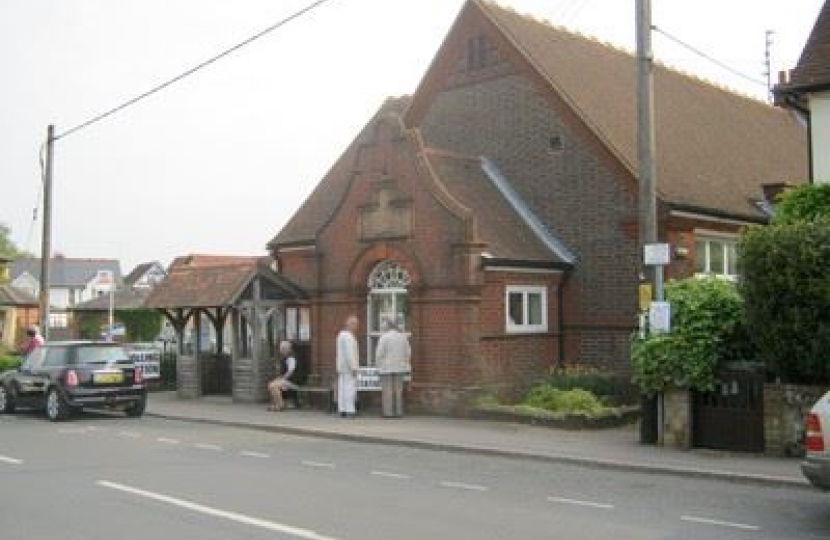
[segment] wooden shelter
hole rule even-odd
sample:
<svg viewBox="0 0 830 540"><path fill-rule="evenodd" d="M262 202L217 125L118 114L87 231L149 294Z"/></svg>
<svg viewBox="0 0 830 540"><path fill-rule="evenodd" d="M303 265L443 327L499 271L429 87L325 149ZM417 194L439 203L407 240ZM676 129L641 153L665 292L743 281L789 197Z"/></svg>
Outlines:
<svg viewBox="0 0 830 540"><path fill-rule="evenodd" d="M177 258L173 263L165 280L156 286L145 301L144 307L160 310L176 333L178 350L177 369L177 389L180 397L193 398L212 393L230 393L236 401L263 401L266 397L266 382L273 375L278 341L285 336L285 306L302 304L306 294L298 287L269 268L267 258L192 255Z"/></svg>

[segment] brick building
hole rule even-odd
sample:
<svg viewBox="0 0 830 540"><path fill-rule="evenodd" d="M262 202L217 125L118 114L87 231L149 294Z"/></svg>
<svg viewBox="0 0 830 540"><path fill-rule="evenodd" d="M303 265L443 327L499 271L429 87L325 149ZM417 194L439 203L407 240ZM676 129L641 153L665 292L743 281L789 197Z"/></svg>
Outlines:
<svg viewBox="0 0 830 540"><path fill-rule="evenodd" d="M585 363L624 372L629 368L629 340L636 323L639 283L636 121L636 65L633 55L481 0L468 0L413 96L388 100L333 166L303 205L268 245L280 273L309 293L312 370L325 376L333 371L334 337L346 316L355 312L363 320L362 358L370 366L381 317L394 316L404 323L413 347L413 376L408 399L414 407L446 412L461 409L482 387L511 394L546 376L556 364ZM705 273L734 274L734 243L739 226L767 221L764 187L772 188L806 179L807 133L789 113L660 66L655 71L659 229L661 238L672 243L677 257L668 270L669 277Z"/></svg>

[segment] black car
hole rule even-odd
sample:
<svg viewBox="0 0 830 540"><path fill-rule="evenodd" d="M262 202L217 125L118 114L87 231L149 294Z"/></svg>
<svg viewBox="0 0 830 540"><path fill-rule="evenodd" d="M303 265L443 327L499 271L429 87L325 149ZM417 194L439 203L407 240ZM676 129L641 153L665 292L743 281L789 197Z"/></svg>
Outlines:
<svg viewBox="0 0 830 540"><path fill-rule="evenodd" d="M75 341L71 342L51 342L39 347L29 354L20 367L0 374L0 413L13 413L18 407L44 408L49 421L65 420L73 413L85 408L98 408L123 409L128 416L137 417L143 415L146 405L147 394L141 370L136 368L124 349L117 344L108 342Z"/></svg>

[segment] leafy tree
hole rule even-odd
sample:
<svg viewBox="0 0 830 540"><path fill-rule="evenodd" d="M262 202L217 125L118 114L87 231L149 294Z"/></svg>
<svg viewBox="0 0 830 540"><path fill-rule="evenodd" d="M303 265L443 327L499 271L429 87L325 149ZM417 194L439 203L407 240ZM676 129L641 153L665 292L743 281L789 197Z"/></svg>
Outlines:
<svg viewBox="0 0 830 540"><path fill-rule="evenodd" d="M771 371L789 382L818 382L830 378L830 276L830 221L822 218L812 221L804 221L752 228L743 233L738 248L742 273L740 283L740 291L745 301L746 325L758 349L760 357Z"/></svg>
<svg viewBox="0 0 830 540"><path fill-rule="evenodd" d="M800 222L810 222L825 219L830 219L830 184L806 184L790 189L782 193L777 203L772 221L773 225L782 225Z"/></svg>
<svg viewBox="0 0 830 540"><path fill-rule="evenodd" d="M672 328L670 333L655 333L644 338L636 337L632 345L633 380L646 392L662 391L671 386L701 390L709 390L714 386L716 368L724 363L744 360L752 355L747 351L745 334L742 323L742 301L735 288L730 282L713 277L704 279L692 278L667 283L665 290L667 300L671 303L672 317Z"/></svg>
<svg viewBox="0 0 830 540"><path fill-rule="evenodd" d="M18 248L10 238L11 230L6 224L0 222L0 257L12 259L27 255L26 252Z"/></svg>

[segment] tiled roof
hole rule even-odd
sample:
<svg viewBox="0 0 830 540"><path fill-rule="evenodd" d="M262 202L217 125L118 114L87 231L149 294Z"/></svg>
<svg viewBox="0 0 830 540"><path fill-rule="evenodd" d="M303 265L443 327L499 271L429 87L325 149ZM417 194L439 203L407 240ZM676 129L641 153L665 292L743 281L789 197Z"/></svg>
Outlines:
<svg viewBox="0 0 830 540"><path fill-rule="evenodd" d="M39 300L27 292L17 288L8 284L0 285L0 306L39 306Z"/></svg>
<svg viewBox="0 0 830 540"><path fill-rule="evenodd" d="M823 86L830 86L830 0L826 0L821 10L808 40L803 50L797 65L791 72L788 86L792 88Z"/></svg>
<svg viewBox="0 0 830 540"><path fill-rule="evenodd" d="M794 184L807 178L806 130L786 112L658 65L655 71L658 191L664 201L688 209L756 220L766 219L752 199L762 197L762 184L786 181ZM631 54L480 0L469 0L460 17L476 8L490 22L560 97L636 179L637 173L636 92L636 62ZM421 146L413 150L428 160L438 179L454 197L476 217L477 240L489 243L495 257L550 261L562 261L512 206L504 193L495 188L477 162L468 156L454 156L415 136ZM407 125L417 133L424 100L431 100L429 78L442 76L439 68L431 68L414 97L389 99L355 139L277 236L268 245L272 248L314 243L317 232L333 217L351 184L358 152L371 138L374 124L385 115L407 115ZM534 180L507 178L520 195L537 191L521 189L521 183ZM532 211L535 201L525 198L525 202Z"/></svg>
<svg viewBox="0 0 830 540"><path fill-rule="evenodd" d="M659 65L654 68L655 124L657 140L657 191L666 202L741 216L764 217L750 198L761 196L761 184L784 181L796 183L807 179L807 132L788 112ZM637 173L636 92L636 65L634 55L482 0L470 0L492 21L550 84L551 90L560 96L636 177Z"/></svg>
<svg viewBox="0 0 830 540"><path fill-rule="evenodd" d="M301 298L304 293L298 288L283 277L272 272L266 267L267 260L259 257L236 257L201 255L192 255L177 258L170 267L166 279L157 285L150 293L144 303L144 307L164 309L177 308L208 308L232 305L244 291L256 275L262 276L288 298Z"/></svg>
<svg viewBox="0 0 830 540"><path fill-rule="evenodd" d="M59 257L53 257L50 261L50 287L70 287L74 288L83 287L93 279L99 270L112 270L117 286L123 282L119 261L114 259L90 259ZM25 272L40 280L41 262L40 258L20 258L11 263L11 279L13 280Z"/></svg>

